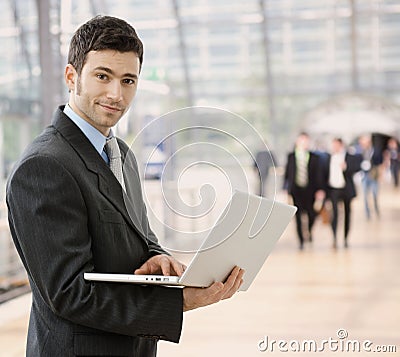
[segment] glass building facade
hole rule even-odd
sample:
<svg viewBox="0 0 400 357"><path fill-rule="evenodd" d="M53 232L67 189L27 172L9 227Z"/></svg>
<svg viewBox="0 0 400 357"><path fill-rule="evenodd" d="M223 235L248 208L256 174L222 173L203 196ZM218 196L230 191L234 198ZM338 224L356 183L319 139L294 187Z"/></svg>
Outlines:
<svg viewBox="0 0 400 357"><path fill-rule="evenodd" d="M279 150L287 150L294 133L300 128L304 114L325 100L344 93L366 93L383 97L394 102L399 102L400 72L400 45L397 38L400 33L400 4L395 0L328 0L323 2L314 0L253 0L249 1L229 0L121 0L117 1L99 0L9 0L0 3L0 40L3 50L0 54L2 73L0 77L0 112L3 131L2 154L6 173L9 164L17 157L32 135L49 122L55 106L66 101L67 95L62 76L71 35L78 26L96 14L107 14L124 18L136 28L145 45L145 59L138 96L133 107L132 119L122 131L124 135L137 130L148 117L156 117L171 110L194 105L216 106L240 114L250 122Z"/></svg>

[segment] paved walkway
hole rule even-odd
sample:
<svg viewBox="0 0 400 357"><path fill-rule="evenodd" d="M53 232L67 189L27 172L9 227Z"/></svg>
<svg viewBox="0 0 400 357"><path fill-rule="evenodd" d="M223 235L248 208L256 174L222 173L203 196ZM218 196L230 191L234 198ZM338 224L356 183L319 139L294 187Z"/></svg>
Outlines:
<svg viewBox="0 0 400 357"><path fill-rule="evenodd" d="M308 244L302 252L298 251L293 224L289 227L248 292L237 294L234 299L209 307L186 313L181 341L179 345L163 342L159 343L159 356L165 357L242 356L282 355L291 356L364 356L368 355L389 356L400 356L400 190L396 191L390 187L383 187L381 194L381 219L374 217L369 221L365 219L360 197L353 204L353 224L350 239L350 247L345 251L341 239L337 250L332 250L330 228L319 220L316 225L313 244ZM0 306L0 357L23 357L30 296L27 295ZM363 345L374 351L396 345L397 352L369 353L363 350ZM304 347L314 349L313 340L321 351L300 353L293 351ZM361 353L346 352L357 348L360 342ZM260 347L267 350L261 353L257 345L264 340Z"/></svg>

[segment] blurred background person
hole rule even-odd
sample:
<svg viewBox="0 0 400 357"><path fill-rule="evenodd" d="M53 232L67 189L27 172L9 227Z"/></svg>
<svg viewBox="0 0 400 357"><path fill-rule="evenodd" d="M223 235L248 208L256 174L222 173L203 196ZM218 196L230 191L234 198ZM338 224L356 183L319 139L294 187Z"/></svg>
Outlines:
<svg viewBox="0 0 400 357"><path fill-rule="evenodd" d="M348 236L350 228L351 214L351 202L354 197L356 197L356 191L353 176L360 168L361 159L356 156L348 153L341 138L336 138L332 140L331 149L331 153L328 159L327 171L325 176L326 194L327 198L331 201L332 207L331 225L333 233L333 248L337 247L338 204L343 201L344 215L344 247L348 248Z"/></svg>
<svg viewBox="0 0 400 357"><path fill-rule="evenodd" d="M277 162L273 154L270 150L261 150L257 152L254 162L254 169L259 180L258 194L261 196L266 197L267 193L267 184L268 180L269 172L272 167L276 167Z"/></svg>
<svg viewBox="0 0 400 357"><path fill-rule="evenodd" d="M381 216L378 203L378 195L380 171L380 167L383 161L382 153L378 149L373 146L372 139L371 135L364 135L359 138L359 143L361 151L362 158L361 167L363 173L362 182L363 191L364 199L365 213L368 220L371 218L371 211L369 207L369 192L372 192L374 206L377 217Z"/></svg>
<svg viewBox="0 0 400 357"><path fill-rule="evenodd" d="M317 214L314 208L316 196L320 197L324 195L322 189L322 171L319 156L309 150L310 142L309 134L303 132L299 134L296 140L294 151L288 154L287 161L284 177L284 188L292 198L294 205L298 207L296 214L296 224L300 250L303 249L305 236L312 242L312 230ZM307 215L307 224L303 224L303 216Z"/></svg>
<svg viewBox="0 0 400 357"><path fill-rule="evenodd" d="M393 137L388 140L387 151L388 162L390 170L391 176L394 186L394 187L398 187L399 179L400 154L398 142L394 137Z"/></svg>

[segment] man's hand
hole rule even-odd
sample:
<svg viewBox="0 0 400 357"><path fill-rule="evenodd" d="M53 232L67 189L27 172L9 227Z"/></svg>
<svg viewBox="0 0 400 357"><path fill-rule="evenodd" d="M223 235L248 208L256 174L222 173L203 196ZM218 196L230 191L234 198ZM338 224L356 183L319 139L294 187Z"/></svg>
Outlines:
<svg viewBox="0 0 400 357"><path fill-rule="evenodd" d="M221 300L231 298L237 291L243 282L244 270L240 269L239 267L235 267L227 279L224 283L218 282L213 283L210 287L206 288L195 288L187 287L183 289L183 311L186 311L209 305L219 302Z"/></svg>
<svg viewBox="0 0 400 357"><path fill-rule="evenodd" d="M134 273L137 275L142 274L140 275L145 275L150 274L148 275L158 274L166 276L174 275L181 276L186 268L186 266L175 259L171 256L164 254L160 254L162 255L157 255L152 257L145 262L139 269L136 269Z"/></svg>

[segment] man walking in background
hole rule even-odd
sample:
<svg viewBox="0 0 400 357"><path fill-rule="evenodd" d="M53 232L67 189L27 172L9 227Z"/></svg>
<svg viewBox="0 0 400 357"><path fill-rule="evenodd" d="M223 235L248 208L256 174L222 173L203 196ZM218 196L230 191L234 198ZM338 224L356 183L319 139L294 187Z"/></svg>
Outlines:
<svg viewBox="0 0 400 357"><path fill-rule="evenodd" d="M307 133L302 133L297 136L294 151L288 155L284 178L285 182L284 187L292 197L294 205L298 207L296 214L296 224L299 243L299 249L302 250L304 246L305 237L312 242L312 230L317 214L313 206L317 195L321 200L324 194L322 190L322 170L318 155L310 151L310 139ZM303 216L307 215L307 223L303 225Z"/></svg>
<svg viewBox="0 0 400 357"><path fill-rule="evenodd" d="M337 247L338 202L343 202L344 212L344 246L348 248L348 234L350 229L351 211L351 201L356 195L355 184L354 186L353 175L360 170L360 164L361 160L355 156L349 154L346 150L341 138L335 138L332 142L332 148L331 153L329 156L327 168L328 170L325 177L326 193L332 204L332 214L331 225L333 233L333 248Z"/></svg>
<svg viewBox="0 0 400 357"><path fill-rule="evenodd" d="M362 182L364 201L365 213L368 220L371 218L371 211L369 203L369 193L371 190L376 215L379 219L380 213L378 201L379 183L381 172L381 167L383 160L382 151L373 146L372 135L364 135L359 138L359 146L360 144L362 158L361 167L363 173Z"/></svg>

